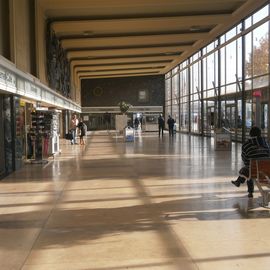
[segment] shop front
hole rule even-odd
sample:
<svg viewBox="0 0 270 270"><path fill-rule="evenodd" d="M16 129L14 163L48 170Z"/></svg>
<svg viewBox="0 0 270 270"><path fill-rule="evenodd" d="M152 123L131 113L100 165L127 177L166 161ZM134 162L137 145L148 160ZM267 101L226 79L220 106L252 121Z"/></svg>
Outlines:
<svg viewBox="0 0 270 270"><path fill-rule="evenodd" d="M12 95L0 94L0 122L0 180L12 172L21 168L26 161L43 160L59 152L60 148L59 138L60 134L60 116L61 110L51 109L37 106L36 102Z"/></svg>
<svg viewBox="0 0 270 270"><path fill-rule="evenodd" d="M31 163L39 163L46 162L48 158L60 152L60 143L59 139L60 133L60 111L56 109L52 109L45 107L34 107L31 111L29 116L30 122L26 129L27 145L27 159L31 161Z"/></svg>
<svg viewBox="0 0 270 270"><path fill-rule="evenodd" d="M4 177L5 175L5 158L4 135L4 125L3 121L0 121L0 179ZM4 112L3 107L3 103L4 95L1 95L0 93L0 119L3 119Z"/></svg>
<svg viewBox="0 0 270 270"><path fill-rule="evenodd" d="M15 170L15 151L14 144L15 146L14 133L14 126L13 101L13 97L10 95L0 94L0 105L1 103L0 112L1 121L0 126L0 179L4 177L10 173Z"/></svg>

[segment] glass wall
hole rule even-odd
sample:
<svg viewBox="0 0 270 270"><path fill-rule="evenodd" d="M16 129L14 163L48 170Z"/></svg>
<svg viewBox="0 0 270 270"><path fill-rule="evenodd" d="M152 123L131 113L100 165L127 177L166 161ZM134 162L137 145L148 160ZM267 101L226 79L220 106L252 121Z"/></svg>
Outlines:
<svg viewBox="0 0 270 270"><path fill-rule="evenodd" d="M202 50L203 55L202 56L202 64L203 70L202 74L203 80L203 86L202 90L203 94L203 105L204 109L203 116L203 131L205 135L211 135L214 131L214 129L217 124L218 118L217 119L218 98L219 94L218 91L219 87L218 72L218 51L214 50L217 45L217 42L214 42Z"/></svg>
<svg viewBox="0 0 270 270"><path fill-rule="evenodd" d="M191 132L198 133L201 131L201 101L200 103L201 97L201 62L199 61L195 61L199 59L200 53L196 53L191 59L193 64L190 67L190 123L191 127L190 128Z"/></svg>
<svg viewBox="0 0 270 270"><path fill-rule="evenodd" d="M185 62L181 65L180 66L180 105L179 103L180 109L180 121L179 123L181 132L182 131L189 131L189 118L190 114L189 107L189 77L188 79L189 70L187 66L187 62Z"/></svg>
<svg viewBox="0 0 270 270"><path fill-rule="evenodd" d="M172 78L172 116L174 119L176 123L176 129L179 130L179 106L180 102L179 95L179 77L178 68L174 70L173 69L173 74L174 74Z"/></svg>
<svg viewBox="0 0 270 270"><path fill-rule="evenodd" d="M269 21L256 28L247 35L245 37L246 50L244 67L245 67L245 86L247 100L246 113L246 130L247 134L251 125L259 126L264 134L267 135L268 131L269 100ZM269 15L269 9L266 7L249 17L252 24L258 22Z"/></svg>
<svg viewBox="0 0 270 270"><path fill-rule="evenodd" d="M263 21L269 14L269 4L239 23L231 29L173 69L170 77L166 74L166 92L165 111L167 115L172 114L176 119L179 114L179 131L189 132L207 135L213 135L217 128L223 128L232 134L233 140L242 141L247 136L252 125L256 125L262 128L263 134L270 137L269 126L269 50L269 21Z"/></svg>
<svg viewBox="0 0 270 270"><path fill-rule="evenodd" d="M164 111L165 115L164 118L166 119L169 117L167 116L172 114L171 99L172 96L171 91L171 73L167 73L165 77L165 106Z"/></svg>

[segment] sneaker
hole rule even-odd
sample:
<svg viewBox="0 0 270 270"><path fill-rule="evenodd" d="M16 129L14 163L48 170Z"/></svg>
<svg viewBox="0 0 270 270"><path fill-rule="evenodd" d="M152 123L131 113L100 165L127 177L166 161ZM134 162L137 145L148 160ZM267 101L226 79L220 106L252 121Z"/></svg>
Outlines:
<svg viewBox="0 0 270 270"><path fill-rule="evenodd" d="M237 181L233 181L235 180L231 181L231 183L237 187L241 186L239 185L241 184Z"/></svg>
<svg viewBox="0 0 270 270"><path fill-rule="evenodd" d="M248 198L253 198L253 194L251 193L249 193L248 196Z"/></svg>

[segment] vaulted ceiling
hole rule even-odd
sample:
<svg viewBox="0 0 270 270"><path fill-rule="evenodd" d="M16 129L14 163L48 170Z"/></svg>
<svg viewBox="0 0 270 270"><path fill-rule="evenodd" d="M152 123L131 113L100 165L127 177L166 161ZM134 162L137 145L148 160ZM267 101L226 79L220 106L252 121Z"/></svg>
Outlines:
<svg viewBox="0 0 270 270"><path fill-rule="evenodd" d="M153 75L165 74L169 70L228 29L251 12L267 2L266 0L38 0L46 18L50 19L52 27L66 52L71 64L73 73L80 78L96 78Z"/></svg>

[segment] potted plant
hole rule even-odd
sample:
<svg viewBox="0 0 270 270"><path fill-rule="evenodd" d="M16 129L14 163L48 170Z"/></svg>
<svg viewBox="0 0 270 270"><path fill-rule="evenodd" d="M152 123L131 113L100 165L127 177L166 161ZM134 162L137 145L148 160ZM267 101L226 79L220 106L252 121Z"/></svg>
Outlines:
<svg viewBox="0 0 270 270"><path fill-rule="evenodd" d="M126 101L122 101L118 103L121 113L124 114L130 109L131 105L131 104L124 102Z"/></svg>

